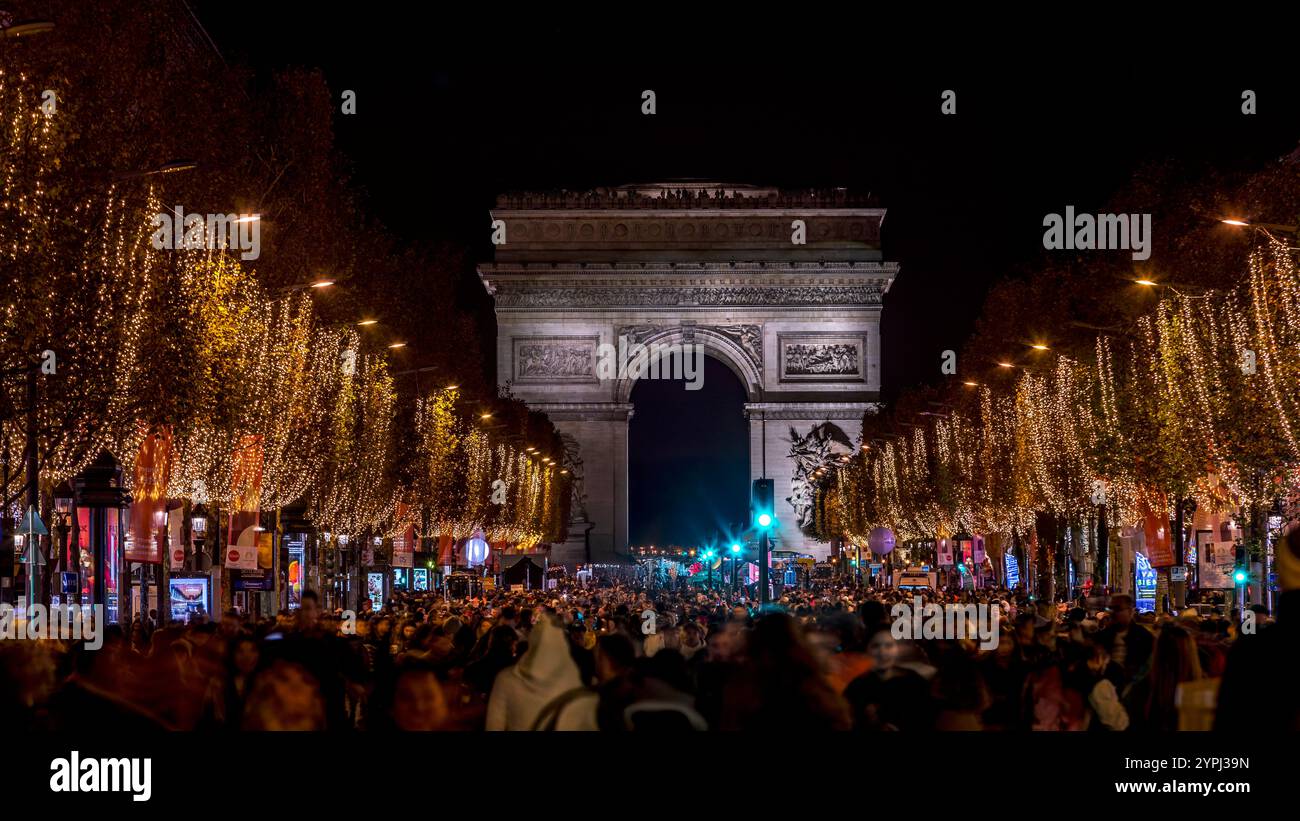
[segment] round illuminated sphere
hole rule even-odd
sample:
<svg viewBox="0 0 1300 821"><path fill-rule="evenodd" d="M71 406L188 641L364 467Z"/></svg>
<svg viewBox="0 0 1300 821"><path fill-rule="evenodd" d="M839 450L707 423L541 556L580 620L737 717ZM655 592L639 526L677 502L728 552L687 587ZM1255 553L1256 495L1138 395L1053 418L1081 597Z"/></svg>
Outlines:
<svg viewBox="0 0 1300 821"><path fill-rule="evenodd" d="M468 540L465 547L465 552L467 563L472 566L484 564L489 554L489 548L487 542L482 538L477 536Z"/></svg>
<svg viewBox="0 0 1300 821"><path fill-rule="evenodd" d="M868 546L873 553L880 555L886 555L894 550L896 542L895 536L892 531L887 528L879 527L870 532L868 540Z"/></svg>

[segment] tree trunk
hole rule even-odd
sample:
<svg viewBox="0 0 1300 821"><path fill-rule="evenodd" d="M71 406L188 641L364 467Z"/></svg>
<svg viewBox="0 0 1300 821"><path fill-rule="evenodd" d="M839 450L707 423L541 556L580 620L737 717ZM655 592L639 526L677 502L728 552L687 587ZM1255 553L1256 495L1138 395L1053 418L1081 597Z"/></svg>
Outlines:
<svg viewBox="0 0 1300 821"><path fill-rule="evenodd" d="M1097 509L1096 541L1097 549L1097 558L1094 568L1095 585L1109 586L1109 530L1107 520L1107 511L1105 505L1099 505Z"/></svg>
<svg viewBox="0 0 1300 821"><path fill-rule="evenodd" d="M1055 547L1058 540L1056 519L1053 514L1038 512L1036 516L1035 528L1037 540L1035 555L1035 574L1037 582L1039 600L1045 602L1055 602L1056 589L1054 569Z"/></svg>

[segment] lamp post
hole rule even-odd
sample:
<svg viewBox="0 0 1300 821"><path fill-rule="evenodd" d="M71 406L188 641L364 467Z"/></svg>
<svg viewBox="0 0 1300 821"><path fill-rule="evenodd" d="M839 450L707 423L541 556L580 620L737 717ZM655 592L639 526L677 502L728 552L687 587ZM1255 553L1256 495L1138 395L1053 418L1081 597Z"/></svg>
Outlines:
<svg viewBox="0 0 1300 821"><path fill-rule="evenodd" d="M71 591L66 591L69 597L68 603L72 603L72 597L75 596L79 605L80 589L80 556L79 545L73 547L70 555L69 538L73 505L73 492L69 483L65 480L55 490L56 531L58 538L58 565L64 573L71 572L76 573L76 580ZM64 593L64 585L60 584L60 595Z"/></svg>
<svg viewBox="0 0 1300 821"><path fill-rule="evenodd" d="M31 618L32 609L40 600L40 572L38 568L46 563L40 548L40 536L49 535L34 506L28 508L16 533L16 546L18 536L22 537L21 543L26 565L26 592L28 617Z"/></svg>
<svg viewBox="0 0 1300 821"><path fill-rule="evenodd" d="M197 572L203 572L209 568L204 566L206 557L204 550L206 536L208 512L206 506L200 503L192 507L190 519L190 528L193 545L193 551L190 569Z"/></svg>
<svg viewBox="0 0 1300 821"><path fill-rule="evenodd" d="M15 591L15 597L17 593L20 572L25 572L23 565L23 559L25 548L25 538L22 533L15 529L12 535L12 539L14 550L14 568L13 583ZM15 598L15 605L16 607L19 599Z"/></svg>

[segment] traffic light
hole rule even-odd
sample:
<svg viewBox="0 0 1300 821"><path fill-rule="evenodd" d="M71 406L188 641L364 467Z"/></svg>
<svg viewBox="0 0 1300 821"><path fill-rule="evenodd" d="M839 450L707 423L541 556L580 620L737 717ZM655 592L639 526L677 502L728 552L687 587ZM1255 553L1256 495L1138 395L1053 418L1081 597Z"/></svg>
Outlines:
<svg viewBox="0 0 1300 821"><path fill-rule="evenodd" d="M741 552L741 545L738 543L733 543L730 545L730 549L733 554L737 554Z"/></svg>
<svg viewBox="0 0 1300 821"><path fill-rule="evenodd" d="M770 479L758 479L753 481L751 503L755 525L762 530L770 530L776 523L774 512L774 481Z"/></svg>
<svg viewBox="0 0 1300 821"><path fill-rule="evenodd" d="M1238 543L1235 547L1235 558L1233 576L1234 584L1245 584L1249 578L1249 567L1248 563L1247 550L1244 544Z"/></svg>

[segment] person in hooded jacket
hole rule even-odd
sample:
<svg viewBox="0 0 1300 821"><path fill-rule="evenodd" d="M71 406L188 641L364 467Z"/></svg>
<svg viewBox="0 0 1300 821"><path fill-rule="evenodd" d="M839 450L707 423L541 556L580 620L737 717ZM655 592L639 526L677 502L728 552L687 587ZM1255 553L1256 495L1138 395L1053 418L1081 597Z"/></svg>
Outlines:
<svg viewBox="0 0 1300 821"><path fill-rule="evenodd" d="M535 729L540 720L556 730L595 730L594 711L589 709L572 709L571 703L594 697L594 693L583 686L578 667L570 653L569 640L562 629L549 618L543 618L532 630L527 650L517 663L498 673L494 681L488 703L485 729L490 731Z"/></svg>

